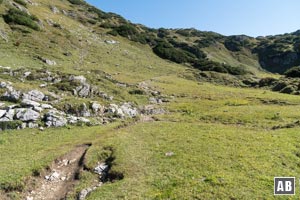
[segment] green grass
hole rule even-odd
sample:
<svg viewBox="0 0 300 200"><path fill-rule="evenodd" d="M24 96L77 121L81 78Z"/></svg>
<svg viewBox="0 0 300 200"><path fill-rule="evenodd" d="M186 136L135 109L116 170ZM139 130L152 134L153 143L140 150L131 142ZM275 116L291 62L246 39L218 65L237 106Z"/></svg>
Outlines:
<svg viewBox="0 0 300 200"><path fill-rule="evenodd" d="M15 189L20 190L24 189L26 177L31 176L33 172L42 170L51 163L54 159L67 152L79 144L92 143L96 138L101 136L103 132L110 130L117 126L117 124L112 124L108 126L98 127L73 127L70 129L64 128L52 129L48 129L42 132L38 130L30 129L19 131L7 131L0 133L0 152L1 157L0 174L0 183L1 189L9 190L13 190Z"/></svg>
<svg viewBox="0 0 300 200"><path fill-rule="evenodd" d="M11 32L8 25L0 18L0 28L7 33L9 41L0 40L1 66L7 66L13 69L26 69L34 70L44 68L64 74L84 75L90 83L98 86L100 90L115 97L113 101L109 102L99 97L84 99L73 97L68 92L55 91L60 94L65 93L64 99L56 106L61 108L67 103L76 104L97 101L103 105L130 101L139 106L147 104L149 96L138 92L137 84L144 81L151 87L167 96L170 102L161 105L168 113L154 117L161 121L144 123L138 122L122 128L119 122L107 126L91 127L76 127L56 129L47 129L43 132L33 129L0 132L0 189L24 189L26 178L49 165L54 159L69 151L78 144L93 143L86 156L86 163L89 168L94 168L99 161L104 161L112 152L115 159L111 170L124 174L124 179L113 183L107 183L91 194L88 199L262 199L273 199L273 176L298 176L300 163L299 127L287 129L271 130L275 126L293 123L299 119L300 107L300 97L296 96L271 92L266 90L229 87L207 83L197 82L190 68L163 60L154 55L150 47L132 42L124 38L105 35L106 30L98 27L84 26L79 22L61 14L54 15L49 8L49 2L45 0L37 0L38 6L28 6L29 11L43 21L50 18L56 23L61 25L62 29L55 28L45 22L43 30L32 33ZM257 73L258 63L255 58L246 56L249 51L237 55L221 49L211 47L205 50L210 52L210 59L236 66L243 65ZM16 89L27 90L38 87L41 82L37 80L20 82L16 77L0 74L1 80L11 81ZM84 188L90 187L96 175L85 171L81 176L81 182L75 187L76 193ZM61 9L68 10L75 8L64 1L54 1L50 3ZM40 61L37 55L57 62L57 66L48 66ZM53 85L41 90L45 92L58 89ZM259 72L260 76L279 77L277 75ZM114 45L108 44L104 40L115 40L120 43ZM117 82L128 84L126 88L116 86ZM166 157L165 152L174 152L174 156ZM0 11L5 12L4 3L0 5ZM64 52L70 52L71 56L65 56Z"/></svg>
<svg viewBox="0 0 300 200"><path fill-rule="evenodd" d="M273 176L296 176L299 172L299 158L295 155L299 150L299 143L300 139L298 135L299 129L275 131L268 131L260 129L251 129L242 127L217 124L157 122L137 125L118 132L105 141L103 145L111 145L115 148L116 164L112 170L124 172L126 178L122 181L105 185L92 194L88 199L134 199L231 199L268 199L273 197ZM166 157L165 152L175 152L173 157Z"/></svg>

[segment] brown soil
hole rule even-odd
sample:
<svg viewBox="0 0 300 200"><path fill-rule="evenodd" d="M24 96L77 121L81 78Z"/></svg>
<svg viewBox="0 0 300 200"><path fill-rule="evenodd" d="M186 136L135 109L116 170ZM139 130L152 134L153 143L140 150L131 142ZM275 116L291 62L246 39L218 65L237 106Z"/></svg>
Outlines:
<svg viewBox="0 0 300 200"><path fill-rule="evenodd" d="M71 191L77 181L78 176L83 167L83 160L86 152L90 145L82 145L78 146L70 152L60 158L55 160L47 171L42 173L39 177L33 177L30 181L31 185L35 185L23 196L28 200L58 200L65 199L69 191Z"/></svg>

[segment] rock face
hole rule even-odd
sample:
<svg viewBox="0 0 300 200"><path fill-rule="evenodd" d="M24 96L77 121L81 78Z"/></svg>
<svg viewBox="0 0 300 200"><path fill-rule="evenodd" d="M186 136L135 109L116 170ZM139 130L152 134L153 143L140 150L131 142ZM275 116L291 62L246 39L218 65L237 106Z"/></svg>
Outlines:
<svg viewBox="0 0 300 200"><path fill-rule="evenodd" d="M43 100L45 97L45 95L41 92L37 90L32 90L27 93L24 93L22 98L25 99L35 101L43 101Z"/></svg>
<svg viewBox="0 0 300 200"><path fill-rule="evenodd" d="M74 92L74 94L79 96L82 97L88 97L90 95L90 91L91 87L89 84L86 83L77 87L76 88Z"/></svg>
<svg viewBox="0 0 300 200"><path fill-rule="evenodd" d="M121 105L120 109L123 111L124 115L129 117L132 118L137 116L138 114L138 112L136 108L135 109L131 103L123 103L125 104Z"/></svg>
<svg viewBox="0 0 300 200"><path fill-rule="evenodd" d="M61 127L67 125L67 119L61 115L63 115L63 113L57 111L53 111L53 110L45 114L45 118L44 116L46 126L49 127L53 126L54 127Z"/></svg>
<svg viewBox="0 0 300 200"><path fill-rule="evenodd" d="M106 111L108 113L116 117L120 117L121 118L125 117L125 116L121 108L119 108L119 106L115 104L110 104L110 105Z"/></svg>
<svg viewBox="0 0 300 200"><path fill-rule="evenodd" d="M15 110L13 109L8 109L4 115L0 119L1 122L6 122L13 121L14 116L15 114Z"/></svg>
<svg viewBox="0 0 300 200"><path fill-rule="evenodd" d="M104 113L105 109L106 108L98 103L94 102L91 103L91 108L94 115L102 115Z"/></svg>
<svg viewBox="0 0 300 200"><path fill-rule="evenodd" d="M9 101L15 102L19 100L22 94L21 92L13 89L9 90L8 90L3 94L2 99Z"/></svg>
<svg viewBox="0 0 300 200"><path fill-rule="evenodd" d="M23 99L21 102L21 106L28 107L32 107L33 108L41 106L40 105L40 103L27 99Z"/></svg>
<svg viewBox="0 0 300 200"><path fill-rule="evenodd" d="M86 78L83 76L76 76L72 75L69 77L69 81L78 82L82 84L86 83Z"/></svg>
<svg viewBox="0 0 300 200"><path fill-rule="evenodd" d="M15 118L22 121L26 122L31 121L37 121L39 119L40 115L39 113L31 109L21 108L20 109L16 109L16 113Z"/></svg>

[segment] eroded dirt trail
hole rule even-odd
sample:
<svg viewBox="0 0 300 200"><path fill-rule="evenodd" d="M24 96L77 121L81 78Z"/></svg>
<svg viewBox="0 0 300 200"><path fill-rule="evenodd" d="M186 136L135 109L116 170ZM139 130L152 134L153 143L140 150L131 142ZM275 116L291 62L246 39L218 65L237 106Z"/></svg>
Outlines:
<svg viewBox="0 0 300 200"><path fill-rule="evenodd" d="M27 193L25 197L26 200L59 200L64 199L67 195L68 191L70 191L76 182L76 178L82 169L83 161L86 152L90 145L82 145L78 146L70 152L60 158L55 160L52 164L49 171L39 177L35 178L31 181L36 187Z"/></svg>

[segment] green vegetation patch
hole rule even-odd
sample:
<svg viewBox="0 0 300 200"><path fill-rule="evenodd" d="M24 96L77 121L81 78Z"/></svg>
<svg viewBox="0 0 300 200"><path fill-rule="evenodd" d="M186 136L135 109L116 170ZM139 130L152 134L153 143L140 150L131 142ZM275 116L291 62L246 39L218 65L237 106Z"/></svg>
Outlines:
<svg viewBox="0 0 300 200"><path fill-rule="evenodd" d="M37 20L38 22L38 18L37 17L33 15L29 15L26 13L17 9L11 8L3 17L6 23L11 24L16 24L25 26L35 30L41 30L36 22Z"/></svg>

